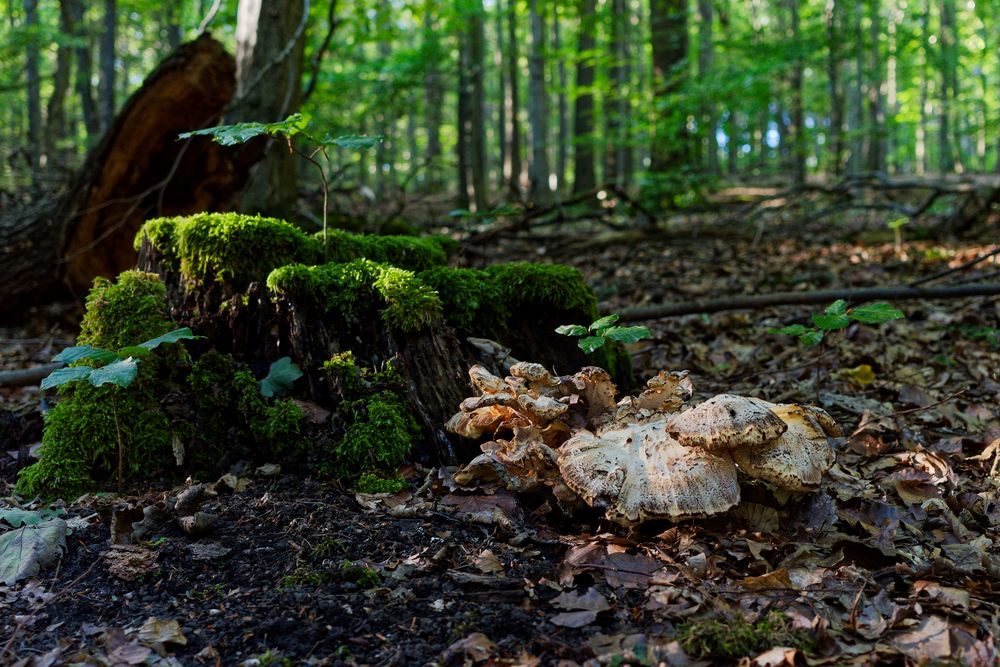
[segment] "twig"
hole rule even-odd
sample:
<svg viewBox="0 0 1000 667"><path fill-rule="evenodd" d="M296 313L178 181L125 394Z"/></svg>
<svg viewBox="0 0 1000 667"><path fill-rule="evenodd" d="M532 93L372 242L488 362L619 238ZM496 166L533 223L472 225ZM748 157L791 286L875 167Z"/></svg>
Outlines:
<svg viewBox="0 0 1000 667"><path fill-rule="evenodd" d="M950 401L960 396L964 395L967 390L963 389L950 395L943 399L923 406L897 411L884 415L880 418L888 418L915 413L930 409L942 404Z"/></svg>
<svg viewBox="0 0 1000 667"><path fill-rule="evenodd" d="M947 299L976 296L991 296L1000 294L1000 284L990 283L958 286L918 287L900 286L865 288L849 288L803 292L780 292L768 294L738 296L720 299L699 300L623 309L618 311L621 321L637 321L693 314L746 309L750 310L779 305L803 305L828 303L840 299L855 302L861 302L882 299L903 300L926 299ZM602 309L602 314L609 314L608 309Z"/></svg>
<svg viewBox="0 0 1000 667"><path fill-rule="evenodd" d="M914 287L934 281L947 276L966 271L976 265L981 263L990 258L995 256L1000 255L1000 245L991 251L980 255L956 267L949 268L919 279L909 283L909 287Z"/></svg>

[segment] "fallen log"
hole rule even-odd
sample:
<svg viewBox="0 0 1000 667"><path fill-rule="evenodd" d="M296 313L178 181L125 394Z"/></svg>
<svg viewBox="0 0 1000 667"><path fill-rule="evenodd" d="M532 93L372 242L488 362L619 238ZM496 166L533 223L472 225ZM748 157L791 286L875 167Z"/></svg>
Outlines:
<svg viewBox="0 0 1000 667"><path fill-rule="evenodd" d="M768 294L735 296L717 299L698 300L622 309L617 312L621 321L639 321L703 313L709 313L732 310L752 310L771 306L827 304L838 299L843 299L849 302L860 302L884 299L894 300L935 299L947 299L978 296L991 296L1000 294L1000 284L971 284L956 286L924 287L892 286L888 287L832 289L808 292L780 292ZM607 315L611 312L609 308L603 308L602 312Z"/></svg>
<svg viewBox="0 0 1000 667"><path fill-rule="evenodd" d="M217 120L235 91L235 61L219 42L206 35L184 45L160 64L125 104L99 143L91 151L66 192L55 200L0 218L0 317L14 315L28 302L37 303L54 298L79 297L88 289L95 275L112 276L136 264L133 238L144 220L159 215L175 215L219 208L243 182L239 172L223 149L206 138L195 142L177 142L178 133L203 127Z"/></svg>
<svg viewBox="0 0 1000 667"><path fill-rule="evenodd" d="M0 371L0 387L19 387L38 384L46 377L54 371L64 366L64 363L50 363L33 367Z"/></svg>

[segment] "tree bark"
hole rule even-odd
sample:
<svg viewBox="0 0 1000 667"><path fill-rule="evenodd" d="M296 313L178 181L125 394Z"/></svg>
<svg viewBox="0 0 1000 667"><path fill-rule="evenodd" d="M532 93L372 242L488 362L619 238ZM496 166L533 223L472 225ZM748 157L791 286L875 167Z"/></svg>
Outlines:
<svg viewBox="0 0 1000 667"><path fill-rule="evenodd" d="M496 128L497 146L499 153L496 187L497 192L503 193L506 185L506 175L508 167L507 146L507 119L506 115L508 110L507 77L504 65L504 26L503 19L504 13L502 0L497 0L494 18L495 20L494 28L496 35L496 50L493 63L495 68L498 84Z"/></svg>
<svg viewBox="0 0 1000 667"><path fill-rule="evenodd" d="M791 93L791 129L792 137L790 155L791 172L793 184L798 187L804 186L806 173L806 131L804 119L803 100L803 68L802 45L800 41L799 10L799 0L788 0L789 20L789 35L795 51L795 56L791 71L790 81Z"/></svg>
<svg viewBox="0 0 1000 667"><path fill-rule="evenodd" d="M90 154L65 195L54 202L42 202L35 208L0 217L0 316L23 314L23 306L66 297L82 298L96 275L113 276L136 264L132 241L142 222L151 217L224 209L245 175L226 150L204 137L185 142L177 141L177 134L216 123L234 88L234 62L221 45L207 36L185 45L150 74L141 88L132 95L111 127Z"/></svg>
<svg viewBox="0 0 1000 667"><path fill-rule="evenodd" d="M927 148L927 132L929 112L929 66L932 59L931 52L929 20L931 11L930 0L924 0L922 7L920 23L921 27L921 45L922 49L920 71L919 102L919 119L916 130L915 143L915 174L922 175L930 170L930 157Z"/></svg>
<svg viewBox="0 0 1000 667"><path fill-rule="evenodd" d="M957 85L957 54L955 4L953 0L941 0L940 15L940 82L939 147L939 169L943 175L954 171L956 165L952 145L952 125L954 117L954 103Z"/></svg>
<svg viewBox="0 0 1000 667"><path fill-rule="evenodd" d="M116 102L116 72L115 63L116 53L115 46L117 34L117 0L104 0L103 29L101 34L99 55L100 63L100 116L101 128L106 131L110 126L115 116Z"/></svg>
<svg viewBox="0 0 1000 667"><path fill-rule="evenodd" d="M81 114L87 133L88 139L94 140L100 131L100 122L93 94L93 89L91 81L93 65L91 51L87 43L87 34L84 10L82 0L67 0L71 11L74 28L73 34L79 42L74 52L76 63L75 88L80 101Z"/></svg>
<svg viewBox="0 0 1000 667"><path fill-rule="evenodd" d="M840 45L842 30L841 0L827 0L824 13L827 41L827 73L830 108L830 172L837 177L843 173L844 140L843 125L843 98L840 77L841 58Z"/></svg>
<svg viewBox="0 0 1000 667"><path fill-rule="evenodd" d="M306 21L304 0L240 0L238 5L236 35L236 65L237 87L236 97L226 117L226 122L273 122L282 120L299 109ZM239 210L282 217L292 213L297 197L297 156L290 154L283 140L262 138L250 143L243 152L255 163L239 202Z"/></svg>
<svg viewBox="0 0 1000 667"><path fill-rule="evenodd" d="M442 153L440 129L442 124L443 96L440 71L437 63L442 55L435 25L433 9L434 5L433 0L427 0L424 7L423 28L424 49L428 63L424 80L424 93L426 108L426 144L425 157L428 167L427 190L436 191L441 187L440 169L439 165Z"/></svg>
<svg viewBox="0 0 1000 667"><path fill-rule="evenodd" d="M32 180L36 185L40 170L40 159L43 150L39 61L37 0L24 0L25 24L29 32L26 48L25 68L27 88L28 126L28 143L29 157L32 170Z"/></svg>
<svg viewBox="0 0 1000 667"><path fill-rule="evenodd" d="M470 60L471 108L469 140L472 182L474 191L474 200L478 211L488 210L487 161L485 139L487 130L485 109L484 68L484 51L485 43L484 12L481 0L476 0L470 11L467 25L470 48Z"/></svg>
<svg viewBox="0 0 1000 667"><path fill-rule="evenodd" d="M596 24L596 0L580 0L580 26L578 44L578 59L576 71L576 95L574 109L574 180L572 193L576 195L593 190L597 184L595 169L594 131L594 100L593 89L595 72L594 63L594 56ZM610 179L615 175L609 174Z"/></svg>
<svg viewBox="0 0 1000 667"><path fill-rule="evenodd" d="M511 2L508 9L507 36L508 96L507 102L508 106L507 115L509 119L509 126L507 130L508 156L509 166L505 167L508 185L509 196L514 201L521 201L522 162L521 157L521 133L519 114L520 109L518 49L516 23L518 15L515 4Z"/></svg>
<svg viewBox="0 0 1000 667"><path fill-rule="evenodd" d="M658 106L662 108L669 108L669 97L681 89L686 76L688 42L687 23L687 4L685 0L650 0L651 39L654 82L654 97ZM656 119L656 130L651 149L651 171L656 172L667 172L681 167L689 153L684 130L683 114L669 113Z"/></svg>
<svg viewBox="0 0 1000 667"><path fill-rule="evenodd" d="M704 82L711 78L714 61L713 10L713 0L697 0L699 18L698 29L698 68L699 78ZM706 158L705 166L710 174L715 175L719 174L718 147L718 140L716 134L716 108L713 100L707 99L703 106L701 123L704 129Z"/></svg>
<svg viewBox="0 0 1000 667"><path fill-rule="evenodd" d="M863 167L864 140L863 135L864 74L864 38L862 30L862 21L863 7L862 0L855 0L853 15L853 31L855 68L849 103L849 128L852 134L850 151L847 163L847 174L859 174Z"/></svg>
<svg viewBox="0 0 1000 667"><path fill-rule="evenodd" d="M883 62L881 44L882 29L881 14L881 4L879 0L871 0L870 33L871 45L868 90L869 120L867 170L873 172L885 172L885 120L884 101L882 93L883 75Z"/></svg>
<svg viewBox="0 0 1000 667"><path fill-rule="evenodd" d="M552 61L554 71L551 76L556 88L557 128L555 180L557 193L565 191L569 148L572 141L570 136L567 98L568 82L565 59L562 53L561 27L559 9L559 3L552 3L552 33L553 37L552 48L555 57Z"/></svg>
<svg viewBox="0 0 1000 667"><path fill-rule="evenodd" d="M608 102L605 106L605 134L606 144L604 168L606 181L622 185L627 179L626 173L630 154L627 128L629 76L627 42L627 27L628 17L626 0L613 0L611 12L611 37L609 49L612 61L609 70L610 87L605 98Z"/></svg>
<svg viewBox="0 0 1000 667"><path fill-rule="evenodd" d="M57 50L53 84L53 88L47 103L45 129L44 152L47 163L56 157L58 141L66 134L65 100L70 86L72 65L71 48L67 45L59 44ZM59 7L59 30L62 37L69 38L73 33L73 24L71 11L67 0L60 0Z"/></svg>
<svg viewBox="0 0 1000 667"><path fill-rule="evenodd" d="M529 60L529 117L531 128L532 159L529 166L530 198L535 205L546 205L551 199L552 192L549 183L550 167L547 153L548 145L548 125L545 80L545 18L539 7L540 0L529 0L532 39Z"/></svg>

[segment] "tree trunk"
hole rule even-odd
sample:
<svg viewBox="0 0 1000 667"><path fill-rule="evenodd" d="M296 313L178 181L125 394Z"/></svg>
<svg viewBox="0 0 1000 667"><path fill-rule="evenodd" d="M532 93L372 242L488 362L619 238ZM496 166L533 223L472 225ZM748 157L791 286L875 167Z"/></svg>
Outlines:
<svg viewBox="0 0 1000 667"><path fill-rule="evenodd" d="M883 62L881 50L881 8L879 0L871 0L870 34L871 44L871 56L868 77L868 91L869 121L867 166L867 170L871 172L885 172L885 125L884 102L882 93L883 73Z"/></svg>
<svg viewBox="0 0 1000 667"><path fill-rule="evenodd" d="M842 175L844 150L843 115L843 98L840 77L840 68L841 64L840 47L842 21L840 0L827 0L824 15L828 48L827 59L827 71L830 111L829 143L831 152L830 169L834 175Z"/></svg>
<svg viewBox="0 0 1000 667"><path fill-rule="evenodd" d="M45 130L44 151L47 162L56 158L58 141L66 134L65 100L70 86L72 62L70 46L60 43L57 48L56 63L53 80L53 88L47 104ZM65 0L61 0L59 4L59 32L65 38L69 38L73 33L73 23L69 3Z"/></svg>
<svg viewBox="0 0 1000 667"><path fill-rule="evenodd" d="M558 130L556 166L556 192L565 191L565 186L568 157L568 149L570 144L567 96L568 81L565 63L565 58L562 53L561 30L559 12L559 3L553 3L552 7L553 45L555 71L552 78L556 83L557 89L556 93Z"/></svg>
<svg viewBox="0 0 1000 667"><path fill-rule="evenodd" d="M930 170L930 157L927 148L927 132L929 112L929 66L932 59L931 52L929 20L931 9L929 0L924 0L921 15L921 40L922 52L920 70L919 105L919 119L916 130L915 143L915 172L921 176Z"/></svg>
<svg viewBox="0 0 1000 667"><path fill-rule="evenodd" d="M791 92L791 129L792 137L790 155L790 160L792 180L795 186L805 185L806 137L803 106L803 67L802 46L800 42L799 9L799 0L788 0L789 20L789 35L795 50L795 57L791 70L790 82Z"/></svg>
<svg viewBox="0 0 1000 667"><path fill-rule="evenodd" d="M166 44L171 52L175 50L181 43L181 28L178 15L181 8L175 3L170 2L165 3L163 21L164 24L163 29Z"/></svg>
<svg viewBox="0 0 1000 667"><path fill-rule="evenodd" d="M864 39L862 29L862 21L863 5L861 0L855 0L853 16L853 29L855 64L854 79L852 83L849 105L850 116L849 127L851 134L851 148L847 163L847 173L852 174L859 174L863 167L863 150L864 146L863 135L864 74Z"/></svg>
<svg viewBox="0 0 1000 667"><path fill-rule="evenodd" d="M39 60L37 0L24 0L25 20L25 25L29 32L26 50L25 70L27 87L28 127L28 143L29 157L32 170L32 180L36 185L40 170L40 160L43 148L42 143L42 128Z"/></svg>
<svg viewBox="0 0 1000 667"><path fill-rule="evenodd" d="M899 166L896 158L897 118L900 111L898 101L898 81L897 77L898 49L897 26L903 19L903 14L897 7L891 7L888 22L888 51L886 75L886 104L888 112L883 123L883 158L886 170L892 173L899 171Z"/></svg>
<svg viewBox="0 0 1000 667"><path fill-rule="evenodd" d="M94 98L91 80L93 67L91 51L87 43L87 34L84 10L82 0L67 0L72 16L74 28L73 33L78 42L74 52L76 63L75 88L80 101L82 118L87 132L88 139L93 140L100 133L100 122Z"/></svg>
<svg viewBox="0 0 1000 667"><path fill-rule="evenodd" d="M576 95L574 109L574 172L573 195L592 191L596 186L594 139L594 101L593 90L595 70L594 65L594 56L596 24L595 16L596 6L595 0L580 0L580 14L581 18L578 45L578 60L576 72ZM607 174L611 179L614 174Z"/></svg>
<svg viewBox="0 0 1000 667"><path fill-rule="evenodd" d="M508 156L509 166L505 167L508 185L509 196L514 201L521 201L522 162L521 157L521 132L519 116L520 105L519 100L519 78L520 68L518 62L518 47L516 31L517 12L515 3L511 1L508 11L507 34L508 100L507 98L509 125L507 129Z"/></svg>
<svg viewBox="0 0 1000 667"><path fill-rule="evenodd" d="M650 11L652 57L654 80L654 97L659 108L669 108L671 96L680 90L686 76L688 41L687 26L687 4L685 0L650 0ZM671 171L681 167L689 153L685 138L683 113L674 112L657 118L655 134L651 148L651 170L656 173Z"/></svg>
<svg viewBox="0 0 1000 667"><path fill-rule="evenodd" d="M116 105L115 66L116 53L115 46L117 32L117 0L104 0L103 28L100 41L100 84L99 88L100 100L100 120L102 130L108 130L114 118Z"/></svg>
<svg viewBox="0 0 1000 667"><path fill-rule="evenodd" d="M234 88L234 62L217 41L205 36L183 46L149 75L141 88L132 95L111 127L91 152L64 197L0 218L0 315L22 316L25 304L37 304L53 298L82 297L96 275L113 276L135 265L134 235L147 218L225 209L229 198L242 182L243 174L224 148L204 137L185 142L177 141L177 134L216 123Z"/></svg>
<svg viewBox="0 0 1000 667"><path fill-rule="evenodd" d="M551 191L549 181L550 168L547 154L548 126L545 79L545 18L539 7L540 0L529 0L532 39L529 60L529 120L531 127L532 159L529 166L530 198L535 205L543 205L551 202Z"/></svg>
<svg viewBox="0 0 1000 667"><path fill-rule="evenodd" d="M301 94L301 79L306 21L303 0L240 0L238 5L236 35L236 60L237 88L236 97L225 122L273 122L282 120L299 109ZM256 162L240 199L239 208L245 212L287 216L293 210L297 196L297 156L290 154L283 140L263 138L247 145L245 154Z"/></svg>
<svg viewBox="0 0 1000 667"><path fill-rule="evenodd" d="M484 78L484 52L485 44L484 14L481 0L476 0L470 11L467 25L470 50L470 63L471 105L469 141L472 183L477 211L488 210L488 193L486 173L487 165L485 138L487 128L486 124Z"/></svg>
<svg viewBox="0 0 1000 667"><path fill-rule="evenodd" d="M503 4L502 0L497 0L495 15L496 51L494 55L494 63L498 84L496 128L497 144L499 152L496 187L497 192L503 193L506 184L505 178L508 172L507 141L507 112L508 108L507 79L503 58L504 42Z"/></svg>
<svg viewBox="0 0 1000 667"><path fill-rule="evenodd" d="M627 0L613 0L611 15L611 37L609 49L612 61L609 70L610 87L605 98L608 102L605 106L605 136L606 140L605 163L605 180L618 184L623 184L627 181L626 168L629 161L630 149L626 127L629 115L628 99L629 79L627 40L627 27L628 23Z"/></svg>
<svg viewBox="0 0 1000 667"><path fill-rule="evenodd" d="M941 0L940 15L940 75L939 146L939 169L942 175L952 172L956 166L952 146L952 123L954 115L953 103L955 99L957 74L955 73L957 66L956 22L954 0Z"/></svg>
<svg viewBox="0 0 1000 667"><path fill-rule="evenodd" d="M713 24L713 0L697 0L699 18L698 31L699 46L698 51L698 67L699 77L704 84L711 77L714 61ZM711 99L707 99L703 105L701 122L705 138L706 168L711 175L719 175L718 146L718 140L716 134L716 111L715 104Z"/></svg>
<svg viewBox="0 0 1000 667"><path fill-rule="evenodd" d="M470 177L471 157L470 135L472 131L472 119L471 84L469 78L471 57L468 31L464 29L460 37L459 49L457 105L456 115L457 135L456 145L458 176L458 193L457 204L459 208L467 210L471 208L473 199Z"/></svg>
<svg viewBox="0 0 1000 667"><path fill-rule="evenodd" d="M426 108L426 142L425 157L428 167L427 190L436 191L441 185L439 165L442 153L440 130L442 124L443 94L438 63L442 55L434 21L433 0L428 0L424 6L423 30L424 50L426 54L427 67L424 80L424 92Z"/></svg>

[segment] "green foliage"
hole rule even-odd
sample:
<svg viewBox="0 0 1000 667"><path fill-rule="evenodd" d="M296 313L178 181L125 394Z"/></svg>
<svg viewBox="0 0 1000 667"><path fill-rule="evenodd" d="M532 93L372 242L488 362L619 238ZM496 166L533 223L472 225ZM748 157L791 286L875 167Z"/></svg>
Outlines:
<svg viewBox="0 0 1000 667"><path fill-rule="evenodd" d="M394 471L403 461L413 443L422 433L397 391L383 390L358 400L345 401L340 410L347 415L350 423L342 439L334 448L334 460L321 464L321 469L338 478L350 478L369 470Z"/></svg>
<svg viewBox="0 0 1000 667"><path fill-rule="evenodd" d="M815 644L806 631L794 628L786 615L773 610L755 623L749 623L741 616L725 621L711 619L687 621L677 626L676 639L687 654L698 658L707 657L721 657L738 658L754 655L776 646L795 647L808 655L815 652Z"/></svg>
<svg viewBox="0 0 1000 667"><path fill-rule="evenodd" d="M838 300L825 309L823 313L814 313L811 318L814 326L810 327L800 324L788 325L784 327L768 329L768 333L796 336L805 347L819 346L827 332L844 329L853 321L875 325L905 317L902 312L887 303L879 302L848 309L845 300Z"/></svg>
<svg viewBox="0 0 1000 667"><path fill-rule="evenodd" d="M591 353L605 345L610 340L622 343L633 343L650 336L650 330L645 325L624 327L613 325L620 318L616 313L594 321L589 326L577 325L561 325L554 330L558 333L569 336L582 337L577 345L586 353Z"/></svg>
<svg viewBox="0 0 1000 667"><path fill-rule="evenodd" d="M171 324L167 315L166 290L158 275L134 270L121 273L114 282L102 277L96 277L86 300L86 311L81 324L81 332L77 340L78 345L91 345L108 350L116 350L122 347L159 336L170 330Z"/></svg>
<svg viewBox="0 0 1000 667"><path fill-rule="evenodd" d="M360 259L344 264L326 264L312 267L296 264L280 267L268 276L267 285L274 293L300 301L304 300L328 312L339 311L346 318L351 318L357 305L375 298L381 311L381 318L390 326L404 332L419 330L439 320L442 312L441 302L436 292L416 278L413 272L364 259Z"/></svg>
<svg viewBox="0 0 1000 667"><path fill-rule="evenodd" d="M418 271L445 264L447 260L446 241L440 236L417 237L401 235L370 235L354 234L340 230L331 230L328 234L327 263L346 263L356 259L367 259L377 262L389 264L401 268Z"/></svg>
<svg viewBox="0 0 1000 667"><path fill-rule="evenodd" d="M386 477L370 472L364 472L355 484L355 490L361 493L396 493L408 487L406 480L400 477Z"/></svg>
<svg viewBox="0 0 1000 667"><path fill-rule="evenodd" d="M260 381L260 393L264 396L269 398L277 396L283 396L290 392L295 381L303 375L301 369L288 357L281 357L270 365L268 376Z"/></svg>
<svg viewBox="0 0 1000 667"><path fill-rule="evenodd" d="M506 306L512 314L535 312L539 309L548 309L558 312L578 312L585 317L597 318L596 297L578 269L566 265L516 262L489 266L485 270L493 279Z"/></svg>
<svg viewBox="0 0 1000 667"><path fill-rule="evenodd" d="M312 119L308 114L293 113L284 120L270 123L247 122L211 127L180 134L177 139L186 139L198 136L207 136L217 143L224 146L232 146L244 143L261 136L279 136L289 139L296 136L301 136L318 145L358 150L370 148L382 143L382 136L373 137L353 135L334 137L328 134L320 140L307 131Z"/></svg>

